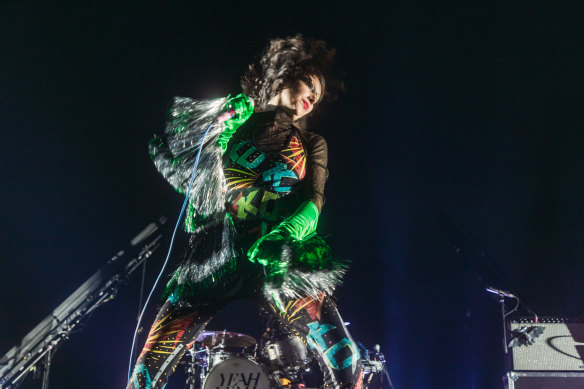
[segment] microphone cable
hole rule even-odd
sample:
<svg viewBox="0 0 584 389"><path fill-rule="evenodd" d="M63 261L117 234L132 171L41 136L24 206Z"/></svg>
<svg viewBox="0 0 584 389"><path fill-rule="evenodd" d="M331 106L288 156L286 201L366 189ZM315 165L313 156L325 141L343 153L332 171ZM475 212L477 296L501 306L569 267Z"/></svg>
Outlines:
<svg viewBox="0 0 584 389"><path fill-rule="evenodd" d="M130 381L132 372L132 363L136 339L143 315L147 307L151 297L164 271L170 257L176 233L181 221L187 205L192 185L193 184L197 169L202 148L207 134L214 124L213 121L206 130L203 135L196 157L188 188L185 197L179 216L172 235L167 256L156 280L147 298L143 308L139 316L136 328L134 332L128 370L128 382Z"/></svg>

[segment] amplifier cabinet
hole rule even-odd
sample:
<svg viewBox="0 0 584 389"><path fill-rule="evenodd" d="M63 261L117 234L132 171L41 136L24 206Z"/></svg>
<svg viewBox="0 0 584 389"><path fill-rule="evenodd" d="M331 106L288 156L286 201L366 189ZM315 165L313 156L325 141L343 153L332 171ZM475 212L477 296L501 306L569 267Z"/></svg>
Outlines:
<svg viewBox="0 0 584 389"><path fill-rule="evenodd" d="M584 388L584 372L580 373L570 372L516 372L512 371L507 373L506 378L506 389L580 389Z"/></svg>
<svg viewBox="0 0 584 389"><path fill-rule="evenodd" d="M509 348L509 354L511 371L532 371L543 372L547 371L580 372L584 373L584 319L541 318L537 323L530 318L522 318L508 322L508 327L511 332L528 329L532 327L540 326L545 327L543 333L534 339L534 344L518 346ZM584 384L579 387L584 389Z"/></svg>

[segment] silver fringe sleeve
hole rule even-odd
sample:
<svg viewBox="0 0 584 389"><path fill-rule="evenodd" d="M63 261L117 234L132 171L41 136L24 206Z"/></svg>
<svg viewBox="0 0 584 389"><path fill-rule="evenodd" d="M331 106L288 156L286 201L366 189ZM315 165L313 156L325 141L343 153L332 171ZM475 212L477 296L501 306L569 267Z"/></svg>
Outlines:
<svg viewBox="0 0 584 389"><path fill-rule="evenodd" d="M165 130L164 137L154 137L150 143L150 155L157 169L168 182L180 193L186 193L191 176L198 149L203 139L203 135L209 126L213 124L205 138L200 157L198 168L189 197L190 202L199 215L206 216L214 215L224 211L224 197L226 185L222 167L222 154L221 149L217 144L217 139L224 129L224 124L215 122L227 103L227 98L223 98L204 100L197 100L181 97L175 97L168 122Z"/></svg>

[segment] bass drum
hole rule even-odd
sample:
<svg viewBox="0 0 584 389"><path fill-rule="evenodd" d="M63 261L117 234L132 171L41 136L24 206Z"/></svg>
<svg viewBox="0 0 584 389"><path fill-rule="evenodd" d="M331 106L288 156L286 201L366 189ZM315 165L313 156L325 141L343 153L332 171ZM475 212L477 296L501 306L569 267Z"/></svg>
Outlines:
<svg viewBox="0 0 584 389"><path fill-rule="evenodd" d="M234 357L225 360L214 366L207 375L202 385L202 389L229 389L233 388L246 389L273 389L279 387L273 377L259 364L249 359L240 357Z"/></svg>

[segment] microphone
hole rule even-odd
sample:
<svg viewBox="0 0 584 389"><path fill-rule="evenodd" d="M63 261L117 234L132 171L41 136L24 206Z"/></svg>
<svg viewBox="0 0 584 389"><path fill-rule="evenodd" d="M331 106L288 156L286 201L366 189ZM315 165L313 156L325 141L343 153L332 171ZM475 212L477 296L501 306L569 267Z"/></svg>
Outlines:
<svg viewBox="0 0 584 389"><path fill-rule="evenodd" d="M218 122L221 123L229 119L234 117L236 113L235 110L229 109L231 110L228 110L219 116L217 119Z"/></svg>
<svg viewBox="0 0 584 389"><path fill-rule="evenodd" d="M509 298L513 298L517 299L517 297L511 293L503 290L497 289L493 287L487 287L486 290L487 291L491 293L496 294L500 296Z"/></svg>

